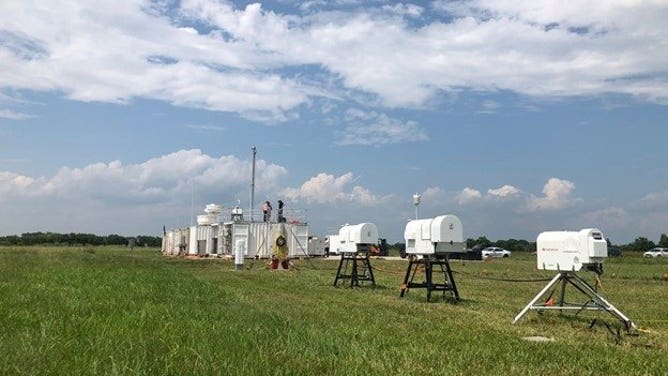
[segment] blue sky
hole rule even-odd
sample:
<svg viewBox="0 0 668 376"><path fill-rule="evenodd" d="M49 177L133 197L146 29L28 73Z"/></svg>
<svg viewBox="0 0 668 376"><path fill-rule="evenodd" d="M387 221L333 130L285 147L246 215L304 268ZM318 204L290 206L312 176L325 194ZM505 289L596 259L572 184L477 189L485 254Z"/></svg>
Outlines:
<svg viewBox="0 0 668 376"><path fill-rule="evenodd" d="M160 235L163 225L174 227L190 223L192 194L198 211L209 203L249 206L251 145L258 148L256 207L265 200L286 202L289 208L305 209L312 234L325 235L345 223L375 222L384 238L401 241L406 220L414 216L412 194L421 193L420 217L451 213L461 217L466 237L534 239L541 230L599 227L613 242L626 243L641 235L655 241L668 230L668 25L668 5L660 1L533 1L529 4L499 0L396 2L388 1L278 1L258 3L211 0L151 1L131 0L109 5L80 1L45 2L12 0L0 5L0 235L37 231L81 232Z"/></svg>

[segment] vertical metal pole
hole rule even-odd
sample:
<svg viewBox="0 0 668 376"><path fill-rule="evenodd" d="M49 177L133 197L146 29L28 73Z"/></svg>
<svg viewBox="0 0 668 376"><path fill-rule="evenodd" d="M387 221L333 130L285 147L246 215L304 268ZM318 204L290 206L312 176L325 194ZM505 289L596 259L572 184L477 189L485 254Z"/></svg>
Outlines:
<svg viewBox="0 0 668 376"><path fill-rule="evenodd" d="M256 147L252 145L251 151L252 149L252 174L251 185L250 206L250 221L253 222L254 220L253 215L254 217L254 200L255 182L255 178L256 156Z"/></svg>
<svg viewBox="0 0 668 376"><path fill-rule="evenodd" d="M194 185L192 179L191 182L191 217L190 226L193 226L194 224Z"/></svg>

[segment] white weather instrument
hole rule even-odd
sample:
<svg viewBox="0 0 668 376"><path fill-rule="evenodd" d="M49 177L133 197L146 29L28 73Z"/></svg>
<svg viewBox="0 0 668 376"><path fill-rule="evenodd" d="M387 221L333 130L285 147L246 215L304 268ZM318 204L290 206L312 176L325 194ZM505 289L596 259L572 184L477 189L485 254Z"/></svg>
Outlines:
<svg viewBox="0 0 668 376"><path fill-rule="evenodd" d="M341 256L334 282L335 287L340 280L346 279L350 279L350 287L359 286L359 281L368 281L372 286L375 285L375 280L369 259L369 254L373 246L377 248L379 237L378 230L375 224L371 223L362 223L355 225L345 225L340 228L338 236L330 236L330 250L336 250Z"/></svg>
<svg viewBox="0 0 668 376"><path fill-rule="evenodd" d="M462 252L465 248L462 224L459 218L454 215L442 215L434 218L413 220L407 223L404 234L407 254L424 255L429 255L446 253L451 252Z"/></svg>
<svg viewBox="0 0 668 376"><path fill-rule="evenodd" d="M607 242L599 229L593 228L587 228L579 231L549 231L540 233L537 238L537 269L542 270L558 271L556 275L529 303L513 320L513 324L520 320L529 310L557 310L562 311L571 310L579 312L586 311L604 311L619 319L628 331L632 328L637 328L633 322L598 293L596 289L583 279L576 273L583 268L595 272L597 276L603 273L602 265L607 255ZM587 297L586 301L578 303L566 302L566 288L569 284ZM558 297L552 297L558 289Z"/></svg>
<svg viewBox="0 0 668 376"><path fill-rule="evenodd" d="M412 288L425 288L427 292L427 300L430 300L432 291L442 291L445 300L446 292L450 292L452 302L459 301L459 296L448 259L448 254L454 252L461 252L465 250L465 244L462 223L457 216L449 214L426 219L418 219L407 222L404 234L406 249L406 254L411 255L401 290L400 297L404 296ZM424 267L424 281L415 283L414 279L420 267ZM438 267L440 273L443 277L443 283L434 282L434 266Z"/></svg>

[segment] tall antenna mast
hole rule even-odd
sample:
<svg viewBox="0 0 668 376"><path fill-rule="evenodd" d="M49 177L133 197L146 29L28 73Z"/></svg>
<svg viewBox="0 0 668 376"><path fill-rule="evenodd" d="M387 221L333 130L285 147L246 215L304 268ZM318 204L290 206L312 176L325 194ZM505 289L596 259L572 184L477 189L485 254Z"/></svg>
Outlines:
<svg viewBox="0 0 668 376"><path fill-rule="evenodd" d="M253 222L254 208L255 180L256 154L257 151L255 146L252 146L251 151L252 149L252 173L251 184L250 205L250 218L251 222Z"/></svg>
<svg viewBox="0 0 668 376"><path fill-rule="evenodd" d="M191 217L190 226L193 226L194 224L194 185L192 180L190 181L191 187Z"/></svg>

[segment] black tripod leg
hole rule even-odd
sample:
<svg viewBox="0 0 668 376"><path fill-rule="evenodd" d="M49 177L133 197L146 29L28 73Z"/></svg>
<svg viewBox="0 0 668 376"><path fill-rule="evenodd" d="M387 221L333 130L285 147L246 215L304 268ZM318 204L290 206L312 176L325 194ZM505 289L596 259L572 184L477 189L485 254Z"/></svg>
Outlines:
<svg viewBox="0 0 668 376"><path fill-rule="evenodd" d="M445 262L448 279L448 282L451 286L451 290L453 294L453 297L455 302L459 301L459 296L454 277L448 259L446 259Z"/></svg>
<svg viewBox="0 0 668 376"><path fill-rule="evenodd" d="M408 281L412 281L411 275L411 271L413 264L413 260L409 260L405 277L401 288L400 297L404 297L405 293L408 291L410 282Z"/></svg>
<svg viewBox="0 0 668 376"><path fill-rule="evenodd" d="M426 258L428 259L424 259L425 267L425 273L427 289L427 301L429 302L431 298L431 294L433 289L434 289L433 282L433 266L430 259Z"/></svg>
<svg viewBox="0 0 668 376"><path fill-rule="evenodd" d="M338 267L334 283L335 288L336 286L338 281L341 275L341 271L344 260L344 258L342 254Z"/></svg>

